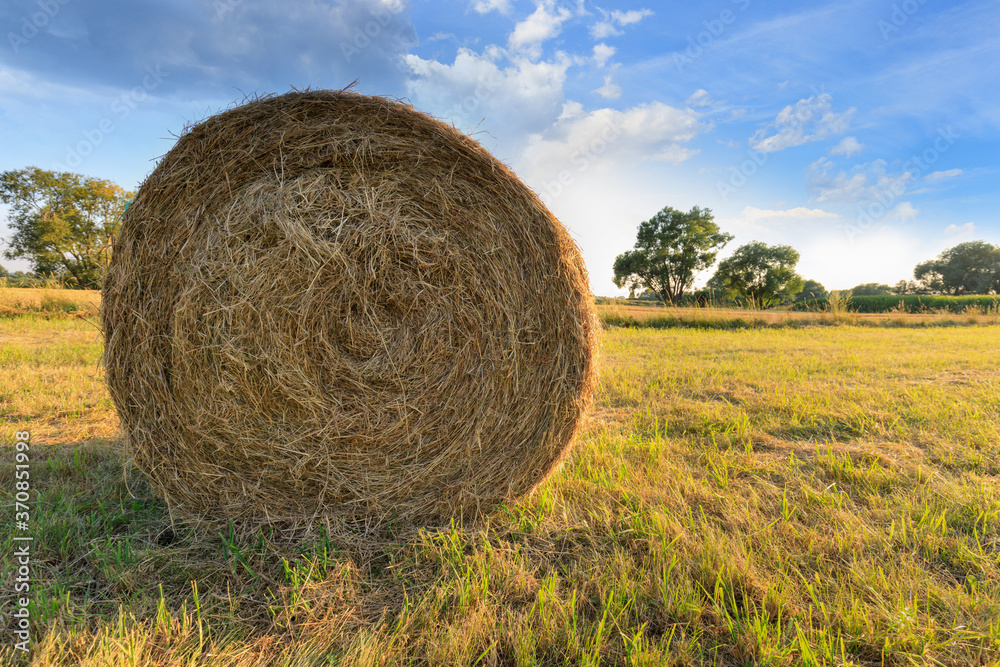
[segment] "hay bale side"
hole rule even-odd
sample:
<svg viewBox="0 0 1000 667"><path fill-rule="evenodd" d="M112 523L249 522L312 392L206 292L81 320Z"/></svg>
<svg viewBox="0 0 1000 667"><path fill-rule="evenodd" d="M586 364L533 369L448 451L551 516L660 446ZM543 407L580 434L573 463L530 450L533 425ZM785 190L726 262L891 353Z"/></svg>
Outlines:
<svg viewBox="0 0 1000 667"><path fill-rule="evenodd" d="M394 101L342 91L311 91L260 99L218 114L187 130L144 183L126 213L102 293L106 377L124 429L127 458L150 479L178 518L301 524L320 519L438 523L462 510L467 518L528 492L550 473L566 452L594 396L597 323L583 260L565 229L510 171L475 142L453 128Z"/></svg>

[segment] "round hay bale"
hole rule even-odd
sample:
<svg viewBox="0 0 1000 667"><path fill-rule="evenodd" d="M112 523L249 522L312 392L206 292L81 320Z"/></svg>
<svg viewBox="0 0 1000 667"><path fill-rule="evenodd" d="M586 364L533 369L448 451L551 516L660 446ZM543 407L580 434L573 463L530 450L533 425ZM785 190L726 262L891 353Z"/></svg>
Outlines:
<svg viewBox="0 0 1000 667"><path fill-rule="evenodd" d="M146 475L178 518L302 525L315 520L434 522L476 515L535 488L563 458L593 398L598 327L583 261L567 231L514 175L475 141L402 103L345 91L309 91L255 100L209 118L186 131L139 189L125 214L103 291L106 377L124 432L127 459Z"/></svg>

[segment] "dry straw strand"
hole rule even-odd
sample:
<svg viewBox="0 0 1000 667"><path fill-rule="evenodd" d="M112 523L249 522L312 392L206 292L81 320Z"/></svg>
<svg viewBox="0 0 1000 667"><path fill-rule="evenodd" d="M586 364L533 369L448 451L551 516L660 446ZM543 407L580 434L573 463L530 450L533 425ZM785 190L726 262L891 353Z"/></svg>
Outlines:
<svg viewBox="0 0 1000 667"><path fill-rule="evenodd" d="M123 220L102 294L106 379L121 420L128 460L150 479L177 519L302 526L317 522L437 524L457 515L477 516L536 488L566 454L593 399L598 327L583 261L567 231L519 179L474 140L398 101L346 91L298 91L244 103L189 128L143 183Z"/></svg>

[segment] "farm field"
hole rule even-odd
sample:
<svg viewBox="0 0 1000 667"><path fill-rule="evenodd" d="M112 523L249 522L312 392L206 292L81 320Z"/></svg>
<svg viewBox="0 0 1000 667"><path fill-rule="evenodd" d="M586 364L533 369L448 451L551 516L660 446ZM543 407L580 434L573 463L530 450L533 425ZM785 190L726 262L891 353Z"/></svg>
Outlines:
<svg viewBox="0 0 1000 667"><path fill-rule="evenodd" d="M140 477L123 475L114 410L101 382L99 331L88 318L0 317L0 405L4 426L2 494L7 524L12 525L13 433L32 432L33 665L702 665L1000 665L1000 326L849 326L710 328L609 328L603 337L601 385L593 417L564 466L535 493L480 524L365 534L341 531L290 544L264 535L248 541L171 525L165 508ZM0 607L12 608L11 530L6 530ZM20 661L5 633L0 662Z"/></svg>

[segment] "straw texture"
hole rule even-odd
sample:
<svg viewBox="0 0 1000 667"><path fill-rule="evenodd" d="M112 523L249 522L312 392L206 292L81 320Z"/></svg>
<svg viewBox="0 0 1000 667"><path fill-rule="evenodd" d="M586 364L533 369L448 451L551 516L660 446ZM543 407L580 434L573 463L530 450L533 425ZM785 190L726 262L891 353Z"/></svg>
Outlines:
<svg viewBox="0 0 1000 667"><path fill-rule="evenodd" d="M593 398L598 327L583 261L571 237L528 188L475 141L402 103L345 91L308 91L257 99L189 127L140 188L126 213L103 290L106 379L121 420L128 458L164 497L175 517L207 521L234 520L300 526L315 521L438 523L457 515L474 516L534 489L563 458Z"/></svg>

